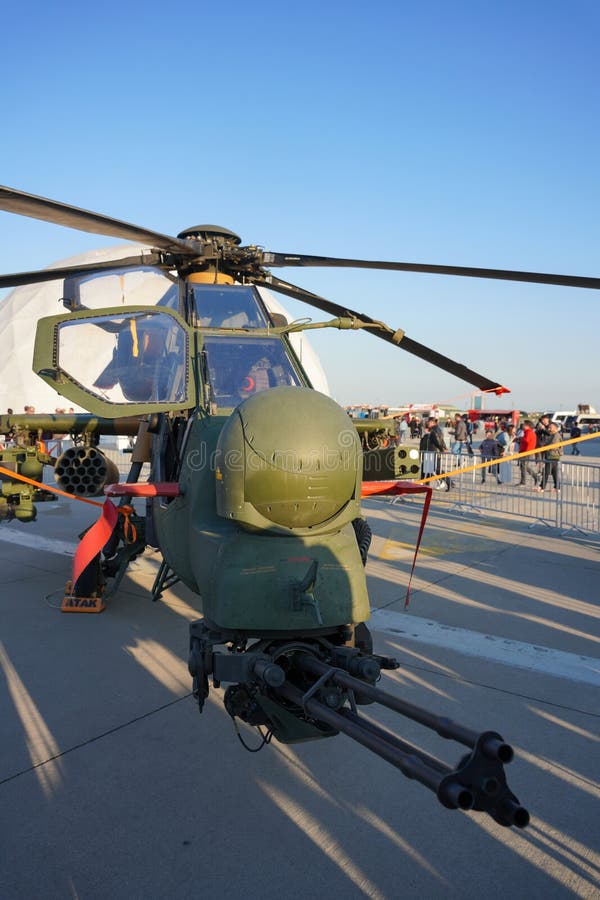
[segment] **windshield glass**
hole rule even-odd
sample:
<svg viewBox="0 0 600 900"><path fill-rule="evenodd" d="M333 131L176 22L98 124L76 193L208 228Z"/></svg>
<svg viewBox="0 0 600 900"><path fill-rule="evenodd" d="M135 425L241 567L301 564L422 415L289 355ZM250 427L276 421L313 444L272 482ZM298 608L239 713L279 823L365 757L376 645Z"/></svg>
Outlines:
<svg viewBox="0 0 600 900"><path fill-rule="evenodd" d="M193 292L194 304L199 326L207 328L266 328L268 323L261 307L257 293L252 287L240 285L215 285L195 284L191 286Z"/></svg>
<svg viewBox="0 0 600 900"><path fill-rule="evenodd" d="M129 313L122 315L96 316L63 322L57 328L57 362L60 369L87 391L104 400L115 403L132 402L178 402L185 398L187 379L188 338L186 330L167 313Z"/></svg>
<svg viewBox="0 0 600 900"><path fill-rule="evenodd" d="M176 285L160 271L151 267L141 267L133 269L114 269L69 277L64 280L63 298L70 308L76 309L82 306L91 309L121 305L151 305L158 304L177 309L178 294Z"/></svg>
<svg viewBox="0 0 600 900"><path fill-rule="evenodd" d="M206 336L204 342L208 379L211 393L210 400L220 408L234 408L243 400L256 393L278 386L300 386L303 382L286 354L285 347L278 338L256 338L216 336Z"/></svg>

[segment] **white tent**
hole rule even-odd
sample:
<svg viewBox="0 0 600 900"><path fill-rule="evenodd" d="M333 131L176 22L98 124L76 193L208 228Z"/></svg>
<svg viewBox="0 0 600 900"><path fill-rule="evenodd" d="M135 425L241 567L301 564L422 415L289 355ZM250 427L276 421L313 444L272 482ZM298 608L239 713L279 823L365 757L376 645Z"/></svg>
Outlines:
<svg viewBox="0 0 600 900"><path fill-rule="evenodd" d="M71 405L32 372L33 347L37 320L46 316L64 313L65 309L61 301L64 294L64 281L57 280L15 288L0 303L0 412L4 414L9 407L16 413L22 413L24 405L33 405L37 412L51 412ZM155 305L173 285L169 279L155 270L133 270L89 280L85 283L82 301L89 308L136 304L143 305ZM327 380L318 358L303 334L292 334L291 339L315 388L329 395ZM127 257L148 249L137 245L122 246L92 251L58 262L54 266L73 266ZM286 314L285 310L271 292L260 289L264 302L270 311ZM93 352L93 348L82 348L82 352Z"/></svg>

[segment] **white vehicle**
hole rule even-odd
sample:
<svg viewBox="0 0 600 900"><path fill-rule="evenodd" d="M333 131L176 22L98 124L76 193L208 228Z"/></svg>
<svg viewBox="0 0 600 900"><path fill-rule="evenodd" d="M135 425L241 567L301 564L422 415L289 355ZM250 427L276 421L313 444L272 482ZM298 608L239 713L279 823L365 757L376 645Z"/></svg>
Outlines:
<svg viewBox="0 0 600 900"><path fill-rule="evenodd" d="M569 429L575 425L579 427L583 433L592 433L600 430L600 414L596 411L594 407L588 404L578 404L577 410L567 411L558 411L553 414L552 419L561 429Z"/></svg>
<svg viewBox="0 0 600 900"><path fill-rule="evenodd" d="M551 421L557 424L561 429L566 426L568 419L574 419L577 415L577 410L561 410L554 412L551 418Z"/></svg>
<svg viewBox="0 0 600 900"><path fill-rule="evenodd" d="M581 414L577 415L575 422L581 429L582 433L591 433L600 431L600 417L597 413Z"/></svg>

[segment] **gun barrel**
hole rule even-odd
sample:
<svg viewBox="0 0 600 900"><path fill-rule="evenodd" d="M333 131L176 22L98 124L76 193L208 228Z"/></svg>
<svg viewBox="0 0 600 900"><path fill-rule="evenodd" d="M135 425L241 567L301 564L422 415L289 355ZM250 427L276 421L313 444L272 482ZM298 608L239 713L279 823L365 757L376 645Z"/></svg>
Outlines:
<svg viewBox="0 0 600 900"><path fill-rule="evenodd" d="M399 699L374 686L382 668L393 668L395 661L372 653L370 649L321 639L314 642L283 639L259 642L243 652L232 653L213 648L240 637L235 633L222 633L203 620L190 625L190 671L194 678L194 692L201 710L208 691L208 676L212 675L214 683L230 682L223 699L228 713L252 726L266 726L265 744L273 737L286 744L344 734L392 765L406 777L420 783L436 794L438 801L447 808L485 813L503 826L525 828L529 821L529 814L509 788L503 768L513 757L512 748L494 731L476 732L447 718ZM369 702L378 703L442 736L472 748L453 766L378 723L372 713L365 715L360 708Z"/></svg>
<svg viewBox="0 0 600 900"><path fill-rule="evenodd" d="M482 742L482 751L489 759L497 759L503 763L506 764L512 761L514 754L512 747L497 737L488 734Z"/></svg>
<svg viewBox="0 0 600 900"><path fill-rule="evenodd" d="M474 747L479 737L478 733L461 725L446 717L439 716L424 709L394 696L375 687L357 679L340 669L336 669L331 673L332 680L341 686L359 693L378 703L399 713L433 730L442 737L457 741L470 748ZM311 654L298 654L297 662L300 668L311 675L322 676L331 668Z"/></svg>
<svg viewBox="0 0 600 900"><path fill-rule="evenodd" d="M453 770L447 764L412 744L400 738L396 735L384 729L370 720L358 715L351 710L344 708L340 711L345 718L358 724L364 729L372 733L377 734L401 752L410 755L418 755L420 759L433 769L437 770L443 777L448 774Z"/></svg>
<svg viewBox="0 0 600 900"><path fill-rule="evenodd" d="M520 828L524 828L529 824L530 818L528 810L519 804L509 799L503 805L503 813L510 824Z"/></svg>
<svg viewBox="0 0 600 900"><path fill-rule="evenodd" d="M138 433L139 417L124 417L116 419L103 418L86 414L74 414L13 414L0 416L0 434L8 433L14 428L18 431L27 431L31 432L44 431L58 434L85 433L93 433L107 435L125 435L134 436Z"/></svg>
<svg viewBox="0 0 600 900"><path fill-rule="evenodd" d="M345 734L378 755L397 768L407 777L418 781L431 790L437 793L443 778L442 774L421 757L422 752L410 747L411 752L407 752L388 740L383 729L364 727L365 722L357 716L349 715L347 710L337 710L331 709L314 698L304 701L302 692L287 681L282 686L276 689L276 694L298 706L302 706L314 718Z"/></svg>
<svg viewBox="0 0 600 900"><path fill-rule="evenodd" d="M343 669L329 665L305 650L299 650L294 654L292 668L283 684L274 688L271 696L291 705L309 719L343 733L391 764L409 778L419 782L434 792L441 804L450 809L474 810L487 813L503 826L525 828L529 821L529 814L510 790L504 772L504 764L512 760L513 750L496 732L488 731L478 734L451 720L436 715L423 708L404 702L364 681L355 678ZM420 748L391 733L373 721L358 714L354 698L373 700L437 732L441 737L454 740L473 749L453 768ZM294 683L294 670L302 673L303 684L308 674L316 680L306 692Z"/></svg>

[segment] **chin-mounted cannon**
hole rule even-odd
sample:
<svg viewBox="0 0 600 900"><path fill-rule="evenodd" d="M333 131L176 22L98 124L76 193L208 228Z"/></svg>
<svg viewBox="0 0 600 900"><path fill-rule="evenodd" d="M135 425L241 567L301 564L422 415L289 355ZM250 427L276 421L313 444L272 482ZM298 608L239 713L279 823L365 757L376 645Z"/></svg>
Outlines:
<svg viewBox="0 0 600 900"><path fill-rule="evenodd" d="M258 728L264 745L273 737L284 744L345 734L435 793L440 803L449 809L473 810L487 813L502 826L527 827L529 814L509 788L504 768L513 758L513 750L496 731L476 732L447 718L410 703L376 686L384 669L397 669L399 664L395 659L374 654L371 650L369 632L363 624L356 627L355 647L346 645L353 629L338 629L337 633L295 641L276 638L259 640L249 645L243 635L212 628L203 619L191 624L189 670L193 678L193 690L201 711L209 689L209 675L217 688L225 681L224 704L230 715ZM359 714L359 706L377 703L469 749L456 766L452 767Z"/></svg>

